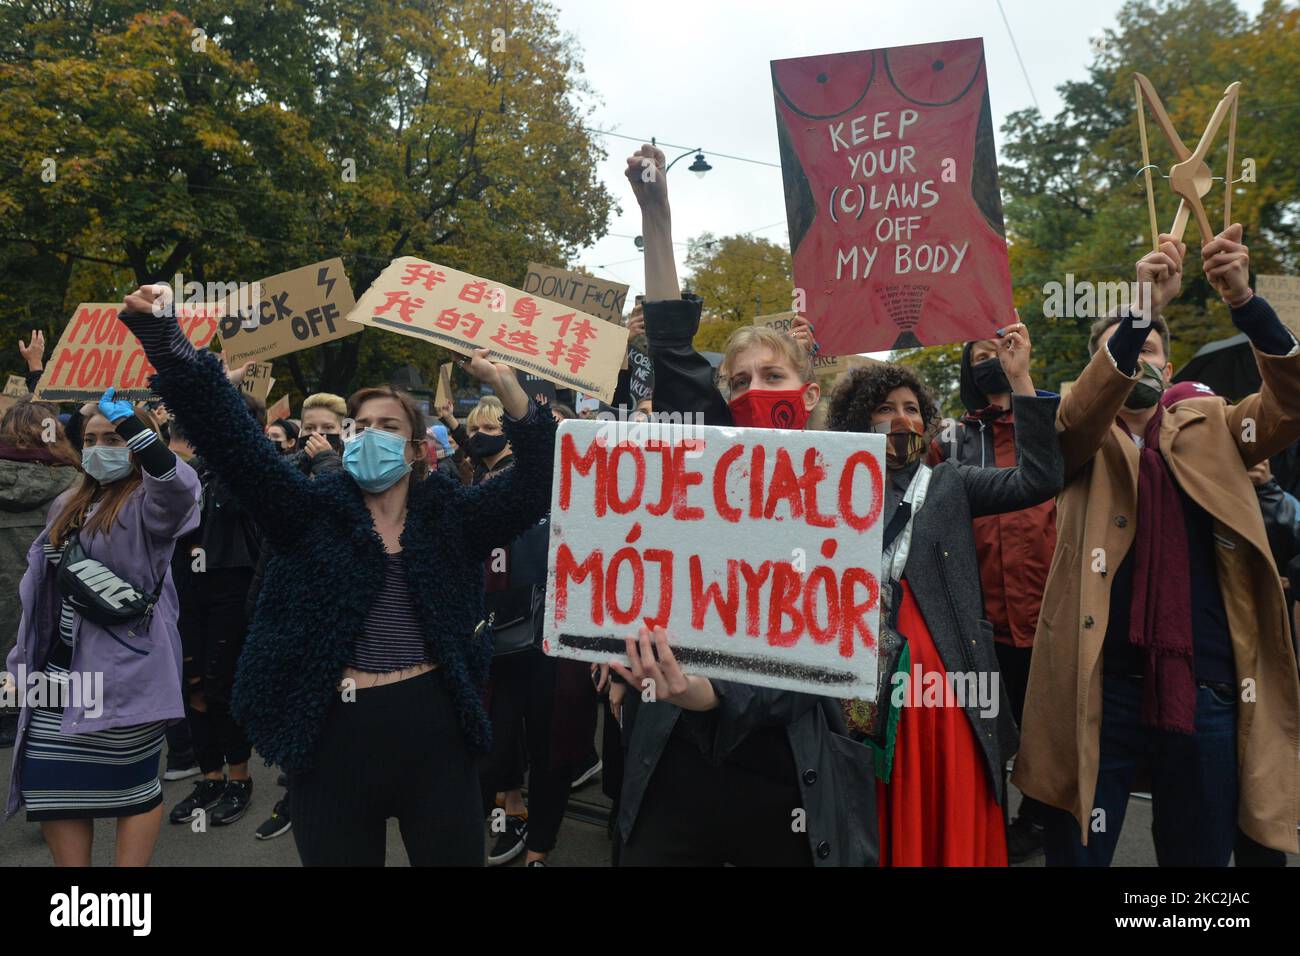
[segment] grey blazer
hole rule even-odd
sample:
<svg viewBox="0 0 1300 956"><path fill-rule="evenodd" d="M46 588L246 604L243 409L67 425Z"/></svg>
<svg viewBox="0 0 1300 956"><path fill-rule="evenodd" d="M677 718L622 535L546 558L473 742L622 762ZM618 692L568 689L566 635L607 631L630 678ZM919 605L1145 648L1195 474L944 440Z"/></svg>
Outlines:
<svg viewBox="0 0 1300 956"><path fill-rule="evenodd" d="M976 675L978 680L991 681L991 675L998 675L999 700L996 715L982 716L979 704L971 701L965 710L984 754L989 780L1000 802L1005 799L1003 766L1018 748L1018 734L995 655L992 625L984 619L980 578L971 518L1019 510L1054 497L1063 487L1063 462L1055 429L1057 397L1013 397L1018 467L984 468L946 461L934 467L926 501L915 519L911 546L903 575L914 595L947 672Z"/></svg>

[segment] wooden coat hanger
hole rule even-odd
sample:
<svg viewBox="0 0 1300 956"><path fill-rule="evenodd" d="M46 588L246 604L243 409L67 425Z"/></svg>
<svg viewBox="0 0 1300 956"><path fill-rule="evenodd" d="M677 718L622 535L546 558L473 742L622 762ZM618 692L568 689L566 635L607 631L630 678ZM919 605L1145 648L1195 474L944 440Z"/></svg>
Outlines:
<svg viewBox="0 0 1300 956"><path fill-rule="evenodd" d="M1134 73L1135 91L1153 251L1158 251L1158 229L1143 102L1151 109L1156 122L1179 162L1170 169L1169 179L1171 190L1181 198L1170 233L1177 241L1182 239L1190 214L1195 214L1203 245L1215 237L1201 200L1211 189L1213 177L1205 158L1226 114L1231 113L1228 137L1228 150L1225 175L1224 229L1231 224L1232 184L1237 108L1241 82L1234 82L1228 86L1210 119L1194 152L1188 150L1173 125L1154 87L1143 74Z"/></svg>

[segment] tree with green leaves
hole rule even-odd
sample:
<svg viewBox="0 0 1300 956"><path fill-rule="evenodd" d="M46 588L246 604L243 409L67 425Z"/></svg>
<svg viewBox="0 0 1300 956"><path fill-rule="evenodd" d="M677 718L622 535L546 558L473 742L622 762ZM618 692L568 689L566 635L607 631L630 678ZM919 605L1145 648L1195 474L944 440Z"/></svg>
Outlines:
<svg viewBox="0 0 1300 956"><path fill-rule="evenodd" d="M736 328L751 324L756 316L790 311L792 295L791 260L788 252L782 245L748 235L735 235L716 238L709 232L689 241L686 286L703 299L703 321L694 343L699 351L721 351L727 339Z"/></svg>
<svg viewBox="0 0 1300 956"><path fill-rule="evenodd" d="M1134 71L1148 75L1189 149L1194 147L1226 86L1241 80L1232 217L1242 223L1256 272L1293 272L1300 263L1300 157L1296 149L1295 125L1300 116L1300 10L1277 0L1268 0L1253 20L1231 4L1204 0L1134 1L1121 8L1116 26L1097 39L1087 78L1062 85L1063 109L1049 121L1032 109L1011 115L1002 128L1007 140L1000 174L1017 307L1033 338L1035 378L1052 390L1075 377L1087 360L1087 330L1094 316L1044 316L1047 283L1064 281L1133 282L1135 262L1151 249L1133 78ZM1182 365L1205 342L1235 334L1226 310L1198 267L1201 238L1193 220L1188 229L1183 295L1164 311L1171 328L1173 364ZM1147 121L1160 230L1169 229L1177 204L1165 178L1176 159L1152 123ZM1221 228L1224 182L1219 178L1204 201L1211 223ZM1224 176L1228 127L1225 123L1207 160L1216 176Z"/></svg>
<svg viewBox="0 0 1300 956"><path fill-rule="evenodd" d="M546 3L497 0L307 0L270 4L245 0L177 0L166 8L125 0L46 0L0 7L0 288L0 366L18 366L15 339L31 327L43 328L52 344L78 301L114 301L141 283L170 280L177 271L198 282L248 281L341 254L358 296L393 257L413 255L518 286L530 259L561 263L605 231L613 200L594 174L604 151L584 127L588 95L575 42L558 31L555 9ZM446 352L368 329L362 334L275 361L276 376L297 391L345 391L410 363L430 381Z"/></svg>

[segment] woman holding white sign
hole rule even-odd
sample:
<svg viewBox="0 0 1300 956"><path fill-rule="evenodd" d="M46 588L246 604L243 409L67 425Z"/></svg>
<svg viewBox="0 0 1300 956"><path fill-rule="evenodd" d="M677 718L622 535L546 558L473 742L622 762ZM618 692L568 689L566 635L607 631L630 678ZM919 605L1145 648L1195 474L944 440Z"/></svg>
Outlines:
<svg viewBox="0 0 1300 956"><path fill-rule="evenodd" d="M171 317L151 314L157 287L143 287L128 297L119 317L139 339L158 371L153 382L201 456L249 509L273 551L260 600L239 662L232 709L260 754L289 771L294 840L305 865L384 865L387 818L397 817L409 859L413 865L483 865L484 851L476 756L488 748L489 724L481 699L492 647L483 625L483 559L539 520L549 507L555 423L529 402L510 367L492 363L481 349L461 366L497 392L505 411L503 426L515 453L515 467L491 483L468 489L428 470L423 415L409 396L386 387L363 389L350 397L347 410L358 431L344 446L342 470L310 479L289 465L261 435L214 358L194 350ZM322 586L345 572L348 588Z"/></svg>
<svg viewBox="0 0 1300 956"><path fill-rule="evenodd" d="M628 663L610 663L625 683L611 687L611 706L619 715L628 749L617 827L623 843L621 865L698 865L869 866L876 861L871 757L868 750L848 738L836 699L684 674L674 658L664 629L642 630L627 641ZM796 337L762 327L742 328L729 340L721 370L730 390L729 401L716 388L714 369L690 344L700 320L701 299L681 295L675 272L662 152L647 145L628 159L627 175L642 208L646 271L645 327L655 374L655 412L690 414L697 423L801 430L821 397L810 356ZM642 700L643 688L653 687L653 702Z"/></svg>

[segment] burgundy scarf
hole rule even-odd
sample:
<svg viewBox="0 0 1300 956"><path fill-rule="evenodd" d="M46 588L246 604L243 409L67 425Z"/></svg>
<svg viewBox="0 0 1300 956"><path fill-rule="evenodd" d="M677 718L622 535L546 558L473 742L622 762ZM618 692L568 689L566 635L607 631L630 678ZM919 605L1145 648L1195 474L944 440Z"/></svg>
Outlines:
<svg viewBox="0 0 1300 956"><path fill-rule="evenodd" d="M1190 601L1189 545L1181 497L1159 450L1160 427L1165 409L1159 407L1146 426L1140 451L1129 642L1145 653L1143 723L1162 729L1188 734L1194 733L1196 693Z"/></svg>
<svg viewBox="0 0 1300 956"><path fill-rule="evenodd" d="M48 447L22 448L0 441L0 460L36 462L52 465L62 465L67 463L56 458Z"/></svg>

